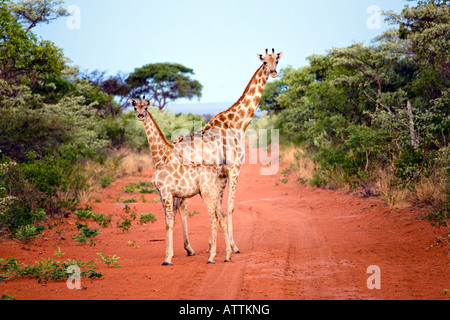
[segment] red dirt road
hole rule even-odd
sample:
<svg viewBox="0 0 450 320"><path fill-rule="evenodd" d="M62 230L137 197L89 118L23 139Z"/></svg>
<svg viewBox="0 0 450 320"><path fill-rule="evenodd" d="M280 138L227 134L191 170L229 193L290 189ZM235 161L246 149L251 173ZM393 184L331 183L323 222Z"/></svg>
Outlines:
<svg viewBox="0 0 450 320"><path fill-rule="evenodd" d="M233 255L231 264L222 262L225 257L222 234L218 232L218 252L215 265L206 264L208 257L207 248L210 229L206 208L198 196L191 200L189 210L202 212L188 219L190 239L197 256L187 257L183 246L181 224L178 215L174 233L174 266L163 267L165 244L164 219L160 203L151 202L158 195L146 194L144 204L140 193L126 194L120 189L132 181L149 181L151 173L119 180L94 197L99 201L90 203L96 213L113 214L113 224L96 237L96 246L81 245L70 238L77 233L75 226L76 216L70 216L63 225L47 231L24 250L19 242L5 241L0 243L0 258L15 257L28 264L43 258L51 258L57 260L76 259L88 261L98 258L97 252L120 257L121 268L109 268L98 260L97 264L104 277L92 282L84 278L80 281L84 290L69 290L64 281L39 284L35 279L19 279L0 282L0 295L8 294L19 300L28 299L204 299L243 300L362 299L450 299L450 294L444 294L443 289L450 289L450 254L448 242L436 246L436 240L445 230L431 227L428 221L421 219L426 211L412 208L392 211L377 199L365 199L332 191L313 188L293 182L281 183L281 176L260 176L260 165L244 165L237 190L234 221L234 237L241 253ZM115 224L124 213L121 198L137 198L139 202L130 205L137 213L152 212L158 216L157 222L141 226L136 219L128 232L122 232ZM369 290L367 286L367 268L373 264L380 268L380 289ZM61 258L53 255L59 248L65 255ZM98 228L95 222L89 221L90 228Z"/></svg>

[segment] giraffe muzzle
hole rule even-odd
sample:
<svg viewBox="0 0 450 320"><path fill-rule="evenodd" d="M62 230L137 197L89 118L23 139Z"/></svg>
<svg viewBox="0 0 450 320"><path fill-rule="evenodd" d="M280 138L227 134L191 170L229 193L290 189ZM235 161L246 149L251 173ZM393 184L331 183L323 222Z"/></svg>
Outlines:
<svg viewBox="0 0 450 320"><path fill-rule="evenodd" d="M278 74L276 70L272 70L271 69L270 74L273 78L277 77Z"/></svg>

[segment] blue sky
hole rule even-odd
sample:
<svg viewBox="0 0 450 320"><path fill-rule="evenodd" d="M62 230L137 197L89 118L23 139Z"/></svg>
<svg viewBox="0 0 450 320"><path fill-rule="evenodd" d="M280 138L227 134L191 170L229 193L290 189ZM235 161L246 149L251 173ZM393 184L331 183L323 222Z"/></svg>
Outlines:
<svg viewBox="0 0 450 320"><path fill-rule="evenodd" d="M136 68L149 63L162 62L173 62L180 63L194 70L194 76L203 86L203 95L199 102L212 103L224 103L237 101L260 63L255 54L262 53L267 48L285 52L278 68L289 66L297 68L307 64L306 57L315 54L323 54L330 48L348 46L355 42L369 44L372 39L390 26L382 18L379 26L368 27L375 12L367 12L372 5L384 10L401 11L408 2L404 0L319 0L311 1L289 0L223 0L66 0L64 7L74 6L79 9L75 16L62 18L49 24L42 24L33 30L41 37L52 41L64 50L64 54L83 70L103 70L111 74L121 72L131 72Z"/></svg>

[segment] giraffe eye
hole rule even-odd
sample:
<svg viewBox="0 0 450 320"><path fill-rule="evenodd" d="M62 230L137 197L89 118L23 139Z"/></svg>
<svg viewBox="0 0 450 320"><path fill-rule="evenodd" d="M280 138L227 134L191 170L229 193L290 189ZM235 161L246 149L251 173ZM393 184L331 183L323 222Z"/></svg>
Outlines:
<svg viewBox="0 0 450 320"><path fill-rule="evenodd" d="M138 108L134 107L134 110L137 111L137 109Z"/></svg>
<svg viewBox="0 0 450 320"><path fill-rule="evenodd" d="M262 63L265 65L267 65L267 62Z"/></svg>

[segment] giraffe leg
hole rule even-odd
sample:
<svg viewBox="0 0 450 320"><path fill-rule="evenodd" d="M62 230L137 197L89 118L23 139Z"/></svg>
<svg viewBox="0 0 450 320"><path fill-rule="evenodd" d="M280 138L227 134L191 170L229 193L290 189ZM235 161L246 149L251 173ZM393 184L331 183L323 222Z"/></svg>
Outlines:
<svg viewBox="0 0 450 320"><path fill-rule="evenodd" d="M208 243L208 250L207 248L206 252L210 253L212 245L213 245L213 234L211 231ZM216 226L217 229L217 224ZM215 222L217 223L217 221Z"/></svg>
<svg viewBox="0 0 450 320"><path fill-rule="evenodd" d="M228 191L227 208L228 230L229 239L230 243L233 253L240 253L240 251L235 243L233 233L233 229L232 218L234 211L234 203L235 195L238 179L240 168L235 166L229 171L229 186Z"/></svg>
<svg viewBox="0 0 450 320"><path fill-rule="evenodd" d="M186 199L182 199L179 208L182 223L183 235L184 243L184 247L187 252L188 257L189 256L195 256L195 252L194 251L191 247L190 245L188 233L187 218L187 210L189 199L185 198Z"/></svg>
<svg viewBox="0 0 450 320"><path fill-rule="evenodd" d="M165 259L162 265L165 266L174 264L171 262L173 255L173 230L174 220L173 203L173 199L172 195L168 195L163 198L164 210L165 217L166 237L166 248Z"/></svg>
<svg viewBox="0 0 450 320"><path fill-rule="evenodd" d="M232 262L231 257L232 251L229 239L227 219L227 216L222 212L222 208L218 206L217 209L218 213L219 223L222 229L226 251L226 257L224 261L227 262Z"/></svg>
<svg viewBox="0 0 450 320"><path fill-rule="evenodd" d="M207 263L211 264L215 263L214 259L216 255L217 233L217 227L218 221L216 212L218 203L217 182L212 175L206 175L205 179L201 185L201 196L207 208L209 217L210 218L211 232L209 242L209 253L210 255Z"/></svg>
<svg viewBox="0 0 450 320"><path fill-rule="evenodd" d="M218 218L224 237L224 241L226 250L226 257L225 262L230 262L231 260L232 249L230 243L228 228L228 215L225 215L222 208L223 196L226 186L228 180L227 176L220 176L217 185L218 189L218 197L216 201L216 214Z"/></svg>
<svg viewBox="0 0 450 320"><path fill-rule="evenodd" d="M227 220L225 215L223 218L216 219L218 218L216 214L214 214L210 216L211 228L212 226L211 235L212 243L209 251L210 255L207 263L215 263L214 259L216 255L217 239L217 224L220 224L223 233L226 250L226 255L225 262L232 262L231 256L232 252L229 240L227 229Z"/></svg>
<svg viewBox="0 0 450 320"><path fill-rule="evenodd" d="M216 250L217 230L217 221L214 209L210 208L212 206L208 206L208 211L210 219L211 229L210 242L210 246L209 251L210 255L207 263L209 264L213 264L215 263L214 259L216 255Z"/></svg>
<svg viewBox="0 0 450 320"><path fill-rule="evenodd" d="M218 206L221 208L223 200L223 197L226 186L228 179L225 175L224 177L219 178L218 190L219 194L218 201ZM211 247L212 243L212 235L211 233L209 240L208 244L209 244L207 252L210 252Z"/></svg>
<svg viewBox="0 0 450 320"><path fill-rule="evenodd" d="M210 175L208 178L209 186L205 183L204 185L209 187L207 192L202 190L202 196L208 209L208 213L210 218L211 227L210 246L210 257L207 263L214 263L214 257L216 256L217 236L217 224L220 224L223 232L226 251L226 257L225 262L231 261L231 253L232 253L227 230L227 217L224 213L221 206L222 202L221 191L226 183L226 178L217 176Z"/></svg>

